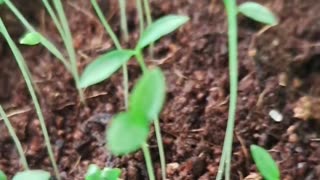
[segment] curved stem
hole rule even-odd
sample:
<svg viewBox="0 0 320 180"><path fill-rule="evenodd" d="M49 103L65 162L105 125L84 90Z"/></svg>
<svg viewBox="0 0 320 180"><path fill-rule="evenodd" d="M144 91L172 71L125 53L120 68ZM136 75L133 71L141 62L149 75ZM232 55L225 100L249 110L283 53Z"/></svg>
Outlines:
<svg viewBox="0 0 320 180"><path fill-rule="evenodd" d="M146 144L145 142L142 146L142 150L145 158L147 168L149 179L150 180L155 180L155 177L153 168L152 161L150 153L148 146L147 142Z"/></svg>
<svg viewBox="0 0 320 180"><path fill-rule="evenodd" d="M238 71L237 48L237 8L235 0L224 0L225 5L227 13L228 25L228 32L229 54L229 61L230 95L229 109L228 116L228 120L226 134L224 142L223 151L223 155L220 162L217 179L221 180L224 167L225 165L225 179L228 180L230 179L231 164L232 152L233 133L235 124L236 106L237 102L238 80Z"/></svg>
<svg viewBox="0 0 320 180"><path fill-rule="evenodd" d="M91 0L91 3L98 16L100 21L103 25L106 31L109 35L115 45L117 49L122 49L122 48L118 39L114 32L109 24L106 19L105 19L100 7L99 6L96 0Z"/></svg>
<svg viewBox="0 0 320 180"><path fill-rule="evenodd" d="M12 39L9 34L1 18L0 19L0 28L2 33L4 37L8 43L11 50L14 56L22 74L27 86L28 90L30 94L36 110L36 112L38 116L41 128L41 129L43 133L49 156L50 159L57 179L59 180L61 179L59 173L57 165L54 156L51 144L50 145L50 140L48 132L45 123L44 116L43 116L39 101L38 100L34 89L32 85L32 81L30 76L28 74L25 63L23 63L24 59L21 53Z"/></svg>
<svg viewBox="0 0 320 180"><path fill-rule="evenodd" d="M157 117L154 121L155 131L157 142L158 148L160 159L161 168L162 178L164 180L166 180L166 167L165 154L164 150L162 137L160 127L159 118Z"/></svg>
<svg viewBox="0 0 320 180"><path fill-rule="evenodd" d="M135 55L138 62L144 74L147 70L147 68L145 63L144 60L143 56L141 51L137 51L137 49Z"/></svg>
<svg viewBox="0 0 320 180"><path fill-rule="evenodd" d="M3 109L1 105L0 106L0 116L2 117L4 122L8 129L9 133L13 140L18 152L21 159L22 164L25 170L29 170L29 167L25 156L24 153L22 146L17 136L11 123Z"/></svg>

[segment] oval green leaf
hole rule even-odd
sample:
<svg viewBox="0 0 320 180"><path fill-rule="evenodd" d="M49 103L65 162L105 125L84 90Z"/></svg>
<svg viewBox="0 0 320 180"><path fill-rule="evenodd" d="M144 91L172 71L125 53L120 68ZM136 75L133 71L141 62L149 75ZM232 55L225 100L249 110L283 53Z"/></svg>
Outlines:
<svg viewBox="0 0 320 180"><path fill-rule="evenodd" d="M111 123L109 129L108 127L106 135L107 147L113 155L125 155L136 151L141 148L142 144L146 142L149 132L149 127L148 123L144 123L148 120L137 119L133 119L132 115L129 113L120 113L115 117Z"/></svg>
<svg viewBox="0 0 320 180"><path fill-rule="evenodd" d="M100 168L96 165L94 164L90 164L87 171L85 175L85 180L96 180L100 179L101 172Z"/></svg>
<svg viewBox="0 0 320 180"><path fill-rule="evenodd" d="M256 21L269 25L273 26L278 24L278 20L276 16L267 8L257 3L253 2L245 2L238 7L238 11L244 15Z"/></svg>
<svg viewBox="0 0 320 180"><path fill-rule="evenodd" d="M114 169L108 168L107 167L103 169L101 175L100 179L103 180L117 180L119 179L121 174L121 170L117 168L112 168Z"/></svg>
<svg viewBox="0 0 320 180"><path fill-rule="evenodd" d="M134 53L133 51L127 50L116 50L109 52L99 57L87 66L84 71L80 79L80 86L81 88L85 88L103 81L104 80L108 78L130 59Z"/></svg>
<svg viewBox="0 0 320 180"><path fill-rule="evenodd" d="M152 121L157 118L161 110L165 100L165 93L166 89L165 78L162 72L158 67L154 69L149 71L144 74L138 81L132 92L132 94L130 98L129 105L130 110L134 116L134 117L138 117L143 116L147 118L147 120Z"/></svg>
<svg viewBox="0 0 320 180"><path fill-rule="evenodd" d="M136 49L140 50L159 39L163 36L168 34L172 32L184 24L189 20L189 17L185 16L177 15L167 15L157 20L147 27L140 38L137 45Z"/></svg>
<svg viewBox="0 0 320 180"><path fill-rule="evenodd" d="M25 170L27 171L19 172L14 176L12 180L30 180L28 179L33 180L49 180L51 176L49 172L42 170Z"/></svg>
<svg viewBox="0 0 320 180"><path fill-rule="evenodd" d="M39 44L41 41L41 35L39 33L35 32L29 32L25 34L24 34L22 38L20 38L19 43L25 45L29 45L31 46Z"/></svg>
<svg viewBox="0 0 320 180"><path fill-rule="evenodd" d="M7 180L7 177L4 173L4 172L0 170L0 180Z"/></svg>
<svg viewBox="0 0 320 180"><path fill-rule="evenodd" d="M253 159L259 171L263 177L267 180L280 180L280 172L277 165L271 156L266 150L259 146L255 145L251 145L250 148Z"/></svg>

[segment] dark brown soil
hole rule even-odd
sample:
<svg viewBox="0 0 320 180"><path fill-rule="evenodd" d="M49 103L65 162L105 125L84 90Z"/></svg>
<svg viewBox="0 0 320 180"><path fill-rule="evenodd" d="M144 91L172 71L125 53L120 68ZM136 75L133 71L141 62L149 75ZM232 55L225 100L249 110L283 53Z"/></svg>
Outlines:
<svg viewBox="0 0 320 180"><path fill-rule="evenodd" d="M303 179L314 180L320 177L319 109L320 87L320 49L319 45L320 37L320 3L316 0L265 0L260 2L272 9L280 17L280 24L258 35L263 26L239 15L239 92L237 118L233 148L232 171L232 179L243 179L249 175L257 172L250 156L249 148L250 144L258 144L269 150L281 168L282 180ZM149 66L160 66L166 74L167 82L167 100L161 116L161 125L166 153L168 179L214 179L220 159L226 126L229 94L227 32L226 18L223 5L220 0L194 1L186 0L172 1L152 0L152 14L154 19L170 13L186 14L191 17L190 22L178 31L157 43L155 49L155 60L147 59ZM91 162L102 166L121 167L123 179L134 180L147 179L145 163L141 152L120 158L110 156L103 145L104 123L89 125L89 123L98 119L103 119L123 110L122 75L118 73L108 80L86 90L87 106L80 105L73 80L61 63L41 47L21 47L38 89L38 94L62 177L67 180L82 179L87 167ZM16 113L10 118L24 147L30 166L34 169L52 170L44 144L37 117L24 82L8 47L1 40L0 79L0 102L9 114ZM81 70L97 56L113 48L112 42L106 35L103 28L92 10L88 0L68 1L65 5L71 26L78 57L79 66ZM3 123L0 123L0 169L11 176L22 168L19 163L18 155ZM41 8L36 10L31 7L20 6L27 18L56 43L62 45L61 41L52 23ZM116 1L106 1L103 5L106 15L116 32L120 37L118 8ZM132 48L139 34L138 21L133 2L128 9L131 39L127 46ZM10 33L17 37L23 30L10 14L1 12L2 16L10 27ZM160 176L160 168L155 139L152 131L149 142L157 175ZM129 65L131 85L142 72L133 60ZM277 123L268 116L270 110L276 110L283 114L284 120ZM26 3L21 0L20 5Z"/></svg>

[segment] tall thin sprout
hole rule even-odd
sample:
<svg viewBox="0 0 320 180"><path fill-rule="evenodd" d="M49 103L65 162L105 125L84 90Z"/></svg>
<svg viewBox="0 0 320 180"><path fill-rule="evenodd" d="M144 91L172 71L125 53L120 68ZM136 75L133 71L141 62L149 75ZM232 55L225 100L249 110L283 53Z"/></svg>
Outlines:
<svg viewBox="0 0 320 180"><path fill-rule="evenodd" d="M223 148L222 154L217 175L216 180L221 180L224 172L225 172L225 179L230 180L232 150L233 134L235 122L236 108L237 101L238 81L238 71L237 48L238 44L237 39L237 8L235 0L224 0L225 5L227 14L228 24L228 32L229 54L229 61L230 95L229 109L228 116L228 120L226 133Z"/></svg>
<svg viewBox="0 0 320 180"><path fill-rule="evenodd" d="M119 0L120 12L120 17L121 15L120 20L121 28L123 35L125 41L128 42L129 38L128 27L127 23L126 8L126 0Z"/></svg>
<svg viewBox="0 0 320 180"><path fill-rule="evenodd" d="M100 7L99 6L96 0L91 0L91 3L97 14L106 31L109 35L111 38L117 49L122 49L121 45L116 35L113 31L111 27L105 18ZM129 88L128 85L128 75L127 64L125 64L122 66L123 76L124 96L124 100L125 108L128 109Z"/></svg>
<svg viewBox="0 0 320 180"><path fill-rule="evenodd" d="M22 74L27 86L28 90L30 94L36 110L39 120L42 132L43 132L45 143L47 147L48 153L57 179L59 180L61 179L59 173L56 161L55 160L51 144L50 145L50 140L47 128L46 127L44 117L38 100L34 89L32 85L32 81L30 76L29 76L26 64L24 63L25 61L21 53L16 45L10 36L1 18L0 19L0 29L3 36L7 42L13 54Z"/></svg>
<svg viewBox="0 0 320 180"><path fill-rule="evenodd" d="M25 156L24 153L22 146L19 140L11 123L1 105L0 106L0 115L2 118L5 124L8 129L9 133L12 138L17 149L19 155L21 159L21 162L25 170L29 170L29 167Z"/></svg>
<svg viewBox="0 0 320 180"><path fill-rule="evenodd" d="M79 80L79 75L77 65L77 59L75 51L73 44L73 41L71 33L66 16L62 5L61 0L54 0L53 3L56 10L65 36L61 36L65 38L64 39L71 64L71 70L75 80L76 86L78 90L81 102L85 102L83 91L80 87Z"/></svg>

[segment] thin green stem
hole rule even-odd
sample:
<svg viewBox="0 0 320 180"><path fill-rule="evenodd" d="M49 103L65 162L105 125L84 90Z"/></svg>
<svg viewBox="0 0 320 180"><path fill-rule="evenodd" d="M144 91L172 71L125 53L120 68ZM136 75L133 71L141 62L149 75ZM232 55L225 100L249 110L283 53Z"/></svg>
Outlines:
<svg viewBox="0 0 320 180"><path fill-rule="evenodd" d="M64 40L66 43L66 48L70 59L72 72L76 85L76 87L78 90L80 98L80 101L84 103L85 101L83 91L80 87L80 83L79 82L80 80L77 66L77 62L75 50L73 44L72 36L71 33L66 16L62 5L61 0L54 0L53 3L57 12L59 18L63 29L65 33L65 37Z"/></svg>
<svg viewBox="0 0 320 180"><path fill-rule="evenodd" d="M8 129L9 133L12 138L14 142L18 152L21 159L22 164L25 170L29 170L29 167L25 156L24 153L22 146L19 140L11 123L3 109L1 105L0 106L0 115L3 119L4 122Z"/></svg>
<svg viewBox="0 0 320 180"><path fill-rule="evenodd" d="M129 38L128 28L127 23L126 8L126 0L119 0L120 12L121 19L120 17L120 19L121 27L124 38L125 41L128 42Z"/></svg>
<svg viewBox="0 0 320 180"><path fill-rule="evenodd" d="M107 33L108 33L112 40L118 50L121 50L122 48L119 40L109 24L105 18L96 0L91 0L91 3L97 14ZM122 66L123 72L123 77L124 95L124 100L125 108L128 109L129 88L128 85L128 75L127 64L125 64Z"/></svg>
<svg viewBox="0 0 320 180"><path fill-rule="evenodd" d="M41 37L41 44L48 49L49 53L50 52L58 58L65 66L68 70L70 70L70 66L69 64L64 57L61 52L57 49L55 45L53 44L46 38L41 34L38 32ZM8 7L14 14L19 20L26 28L28 31L33 32L37 32L33 26L29 23L19 11L10 0L4 0L5 3Z"/></svg>
<svg viewBox="0 0 320 180"><path fill-rule="evenodd" d="M150 26L152 23L152 19L149 0L143 0L144 4L144 8L146 16L147 21L147 25ZM149 54L151 58L152 59L153 59L153 55L154 43L152 43L149 47Z"/></svg>
<svg viewBox="0 0 320 180"><path fill-rule="evenodd" d="M109 35L115 45L117 49L122 49L121 44L120 46L120 41L118 39L116 35L107 21L104 16L101 9L98 4L96 0L91 0L91 3L97 14L106 31Z"/></svg>
<svg viewBox="0 0 320 180"><path fill-rule="evenodd" d="M136 0L137 12L138 10L139 23L140 37L141 37L144 30L144 20L143 11L142 4L142 0Z"/></svg>
<svg viewBox="0 0 320 180"><path fill-rule="evenodd" d="M138 62L141 68L143 73L144 73L148 70L147 69L143 56L141 51L137 51L137 49L135 55Z"/></svg>
<svg viewBox="0 0 320 180"><path fill-rule="evenodd" d="M58 18L55 13L50 4L48 1L49 0L42 0L43 3L50 16L54 23L62 39L66 38L65 37L65 33L62 27L60 22L59 22Z"/></svg>
<svg viewBox="0 0 320 180"><path fill-rule="evenodd" d="M235 0L224 0L225 5L227 13L228 25L228 31L229 53L229 61L230 95L229 109L228 116L228 120L226 133L223 150L224 157L221 159L226 161L220 161L219 169L217 179L222 177L223 168L225 164L225 179L228 180L230 179L231 166L232 150L233 135L235 123L236 109L237 100L238 82L238 71L237 48L238 44L237 39L237 6Z"/></svg>
<svg viewBox="0 0 320 180"><path fill-rule="evenodd" d="M148 146L148 144L146 143L142 145L142 148L145 159L146 164L147 168L148 176L149 176L149 180L155 180L155 178L152 162L151 156Z"/></svg>
<svg viewBox="0 0 320 180"><path fill-rule="evenodd" d="M1 18L0 19L0 26L1 32L9 45L10 48L14 56L22 74L27 86L28 90L30 94L36 110L36 112L38 116L41 128L43 133L49 156L50 159L57 179L59 180L61 179L59 173L57 165L54 156L51 144L50 145L50 140L48 132L46 127L44 118L40 105L33 87L31 78L28 74L28 70L27 72L26 67L25 63L22 62L25 61L21 53L16 45L10 36Z"/></svg>
<svg viewBox="0 0 320 180"><path fill-rule="evenodd" d="M160 159L161 169L162 175L162 179L165 180L166 180L166 167L165 154L164 150L162 137L160 127L159 118L157 117L154 121L155 131L157 142L158 148Z"/></svg>

